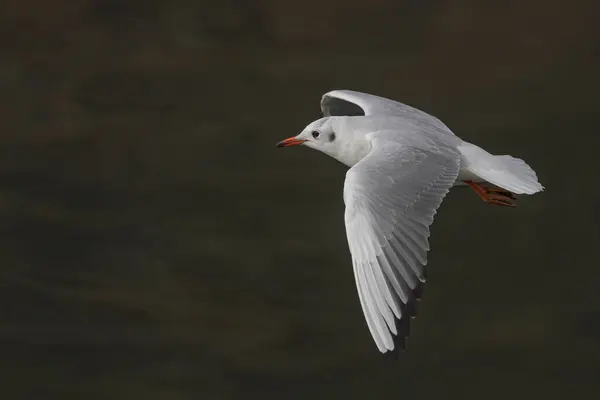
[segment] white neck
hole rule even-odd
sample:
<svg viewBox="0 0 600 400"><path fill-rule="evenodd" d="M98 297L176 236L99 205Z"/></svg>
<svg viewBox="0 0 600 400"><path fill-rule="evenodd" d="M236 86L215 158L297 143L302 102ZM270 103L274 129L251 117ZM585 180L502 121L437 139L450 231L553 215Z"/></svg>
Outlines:
<svg viewBox="0 0 600 400"><path fill-rule="evenodd" d="M347 122L353 117L342 117L333 122L335 131L338 132L339 141L336 154L331 154L331 156L346 165L351 167L363 158L371 150L371 143L367 136L369 132L359 128L358 130L354 123L352 129Z"/></svg>

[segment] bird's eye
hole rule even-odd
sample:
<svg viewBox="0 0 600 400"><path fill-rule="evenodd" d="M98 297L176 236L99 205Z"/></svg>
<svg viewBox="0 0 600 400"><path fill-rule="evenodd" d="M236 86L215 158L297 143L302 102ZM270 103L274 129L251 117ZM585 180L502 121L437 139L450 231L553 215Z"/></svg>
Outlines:
<svg viewBox="0 0 600 400"><path fill-rule="evenodd" d="M315 139L319 137L320 133L321 132L319 132L315 130L316 131L312 131L312 133L311 133L313 137L314 139L315 137Z"/></svg>
<svg viewBox="0 0 600 400"><path fill-rule="evenodd" d="M336 136L335 133L330 133L329 137L329 141L331 142L335 140Z"/></svg>

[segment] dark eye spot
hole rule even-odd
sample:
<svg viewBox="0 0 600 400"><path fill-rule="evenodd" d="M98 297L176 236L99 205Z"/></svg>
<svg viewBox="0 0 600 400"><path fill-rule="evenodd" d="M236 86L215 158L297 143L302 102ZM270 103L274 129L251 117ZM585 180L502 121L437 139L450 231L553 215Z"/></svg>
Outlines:
<svg viewBox="0 0 600 400"><path fill-rule="evenodd" d="M329 137L329 141L331 142L335 140L336 136L335 133L330 133Z"/></svg>
<svg viewBox="0 0 600 400"><path fill-rule="evenodd" d="M315 139L319 137L320 133L321 132L319 132L315 130L316 131L312 131L312 133L311 133L313 137L314 139L315 137Z"/></svg>

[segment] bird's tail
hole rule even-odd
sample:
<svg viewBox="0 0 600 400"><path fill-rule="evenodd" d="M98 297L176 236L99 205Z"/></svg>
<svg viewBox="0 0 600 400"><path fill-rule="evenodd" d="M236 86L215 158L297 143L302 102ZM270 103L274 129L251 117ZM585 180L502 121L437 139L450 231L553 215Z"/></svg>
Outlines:
<svg viewBox="0 0 600 400"><path fill-rule="evenodd" d="M466 162L469 171L483 180L488 182L496 186L516 194L533 194L542 191L544 188L539 182L535 172L524 160L507 155L503 155L495 156L472 144L464 143L461 147L463 158Z"/></svg>
<svg viewBox="0 0 600 400"><path fill-rule="evenodd" d="M509 155L502 155L500 156L494 156L495 163L502 168L491 172L486 180L493 184L516 194L533 194L541 191L545 188L539 183L536 172L525 162L521 159L513 157Z"/></svg>

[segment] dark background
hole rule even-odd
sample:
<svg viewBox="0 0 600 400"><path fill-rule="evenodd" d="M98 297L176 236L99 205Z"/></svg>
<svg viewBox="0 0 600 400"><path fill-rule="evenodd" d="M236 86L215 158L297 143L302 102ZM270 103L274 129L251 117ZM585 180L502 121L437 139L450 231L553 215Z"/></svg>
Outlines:
<svg viewBox="0 0 600 400"><path fill-rule="evenodd" d="M0 4L0 390L2 399L84 398L88 399L379 398L549 399L594 398L600 395L600 299L598 149L600 142L600 34L598 1L361 0L245 1L2 0ZM433 226L427 285L407 351L396 363L380 355L370 337L357 298L343 224L342 186L346 167L309 149L276 150L274 144L319 117L320 94L338 88L365 91L404 101L438 116L463 138L496 153L523 157L537 172L547 191L521 200L516 210L488 206L467 189L455 189L446 199Z"/></svg>

